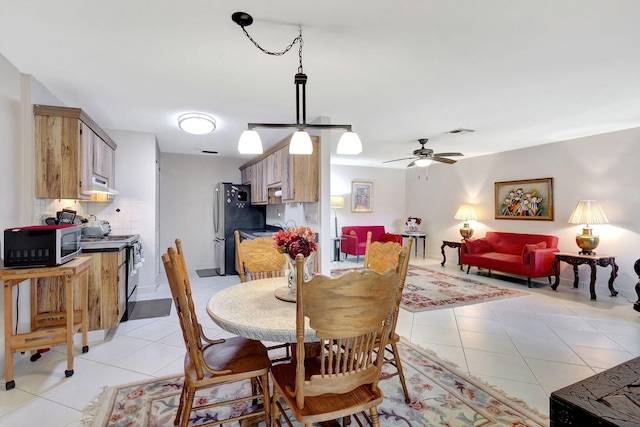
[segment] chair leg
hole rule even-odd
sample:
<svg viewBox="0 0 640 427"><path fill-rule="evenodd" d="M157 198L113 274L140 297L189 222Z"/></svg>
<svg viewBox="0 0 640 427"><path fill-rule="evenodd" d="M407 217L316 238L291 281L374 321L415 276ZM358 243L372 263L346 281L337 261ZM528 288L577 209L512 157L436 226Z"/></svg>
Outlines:
<svg viewBox="0 0 640 427"><path fill-rule="evenodd" d="M372 427L380 427L379 419L377 409L376 407L371 407L369 413L370 411L370 419Z"/></svg>
<svg viewBox="0 0 640 427"><path fill-rule="evenodd" d="M465 273L469 274L469 273L471 266L472 265L468 265L467 272Z"/></svg>
<svg viewBox="0 0 640 427"><path fill-rule="evenodd" d="M265 427L271 427L271 405L269 393L269 384L268 380L270 374L266 373L261 376L261 386L263 394L262 400L263 406L265 413Z"/></svg>
<svg viewBox="0 0 640 427"><path fill-rule="evenodd" d="M402 367L401 360L397 347L396 343L392 341L391 345L399 378L402 386L405 398L405 403L409 404L411 400L408 391L405 378Z"/></svg>
<svg viewBox="0 0 640 427"><path fill-rule="evenodd" d="M192 387L189 387L186 392L186 398L181 419L180 426L183 427L188 427L189 420L192 409L196 389Z"/></svg>
<svg viewBox="0 0 640 427"><path fill-rule="evenodd" d="M527 277L527 281L528 287L529 288L533 287L531 285L531 278Z"/></svg>
<svg viewBox="0 0 640 427"><path fill-rule="evenodd" d="M176 425L177 426L180 422L182 412L184 408L184 402L186 398L186 384L183 383L179 404L176 416L174 420L174 425Z"/></svg>

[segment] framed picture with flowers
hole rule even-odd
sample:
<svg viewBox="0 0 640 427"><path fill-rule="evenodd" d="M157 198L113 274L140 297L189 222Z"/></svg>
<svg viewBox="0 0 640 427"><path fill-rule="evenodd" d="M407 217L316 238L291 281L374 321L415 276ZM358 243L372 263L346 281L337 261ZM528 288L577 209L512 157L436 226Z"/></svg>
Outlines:
<svg viewBox="0 0 640 427"><path fill-rule="evenodd" d="M352 181L351 202L351 211L357 213L372 213L372 182L358 181Z"/></svg>

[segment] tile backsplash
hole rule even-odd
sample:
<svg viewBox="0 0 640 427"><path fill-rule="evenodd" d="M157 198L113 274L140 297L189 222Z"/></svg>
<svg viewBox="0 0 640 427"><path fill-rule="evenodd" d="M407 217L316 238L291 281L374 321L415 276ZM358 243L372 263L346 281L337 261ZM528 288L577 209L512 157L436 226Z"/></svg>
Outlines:
<svg viewBox="0 0 640 427"><path fill-rule="evenodd" d="M77 211L77 215L87 218L91 215L95 215L96 219L109 221L111 228L111 234L140 234L142 217L139 202L127 200L121 197L110 203L98 203L86 202L70 199L35 199L34 208L35 215L34 224L45 224L46 217L56 217L56 212L66 208Z"/></svg>

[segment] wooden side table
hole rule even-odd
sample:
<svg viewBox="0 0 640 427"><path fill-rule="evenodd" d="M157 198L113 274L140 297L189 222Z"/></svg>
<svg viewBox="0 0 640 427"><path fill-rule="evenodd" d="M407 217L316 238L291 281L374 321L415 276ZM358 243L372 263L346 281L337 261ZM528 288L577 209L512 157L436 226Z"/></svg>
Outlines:
<svg viewBox="0 0 640 427"><path fill-rule="evenodd" d="M457 248L458 260L458 265L460 266L460 270L464 270L460 262L460 258L461 242L459 241L449 241L443 240L443 242L441 247L441 251L443 258L443 262L442 260L441 266L445 267L444 266L446 262L446 255L444 249L446 247L448 247Z"/></svg>
<svg viewBox="0 0 640 427"><path fill-rule="evenodd" d="M573 288L578 288L578 266L584 264L589 265L591 269L590 288L591 300L597 300L595 291L596 273L596 266L606 267L611 265L612 271L608 282L608 286L612 296L617 296L618 292L613 288L613 282L617 276L618 268L615 262L615 256L605 255L588 255L568 253L555 253L552 267L555 277L555 281L551 289L556 290L559 284L559 271L558 266L559 262L563 261L573 266L574 276Z"/></svg>
<svg viewBox="0 0 640 427"><path fill-rule="evenodd" d="M92 261L91 257L80 256L60 266L50 267L26 268L12 269L6 268L0 269L0 280L4 281L5 367L6 391L15 387L15 382L13 378L13 352L32 351L56 345L67 344L67 369L64 376L69 377L73 375L73 334L82 331L82 353L88 352L87 333L88 272ZM17 334L12 333L13 319L12 296L12 288L29 279L31 286L31 325L30 332ZM39 303L51 303L51 296L44 298L38 294L39 279L55 278L63 286L64 296L57 301L64 301L64 308L56 312L39 312ZM74 286L77 282L79 286L81 306L74 310ZM33 362L39 358L40 353L34 353L31 358Z"/></svg>
<svg viewBox="0 0 640 427"><path fill-rule="evenodd" d="M426 246L426 233L416 232L402 232L404 233L400 233L403 238L413 237L416 241L416 243L414 247L414 255L417 256L417 241L418 239L422 239L423 245L423 259L425 258ZM404 243L403 241L403 245L404 247Z"/></svg>

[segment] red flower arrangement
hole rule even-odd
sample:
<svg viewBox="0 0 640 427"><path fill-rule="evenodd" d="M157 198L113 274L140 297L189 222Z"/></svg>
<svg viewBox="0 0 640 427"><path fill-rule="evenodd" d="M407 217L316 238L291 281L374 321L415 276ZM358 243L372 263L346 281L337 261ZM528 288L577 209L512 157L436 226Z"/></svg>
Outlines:
<svg viewBox="0 0 640 427"><path fill-rule="evenodd" d="M308 227L304 226L295 226L290 228L287 230L282 230L273 235L273 246L281 253L286 253L293 261L300 252L305 258L317 250L317 245L314 239L316 236L315 232Z"/></svg>
<svg viewBox="0 0 640 427"><path fill-rule="evenodd" d="M421 218L413 217L408 217L407 222L406 220L406 225L409 225L412 221L413 220L417 226L421 224Z"/></svg>

